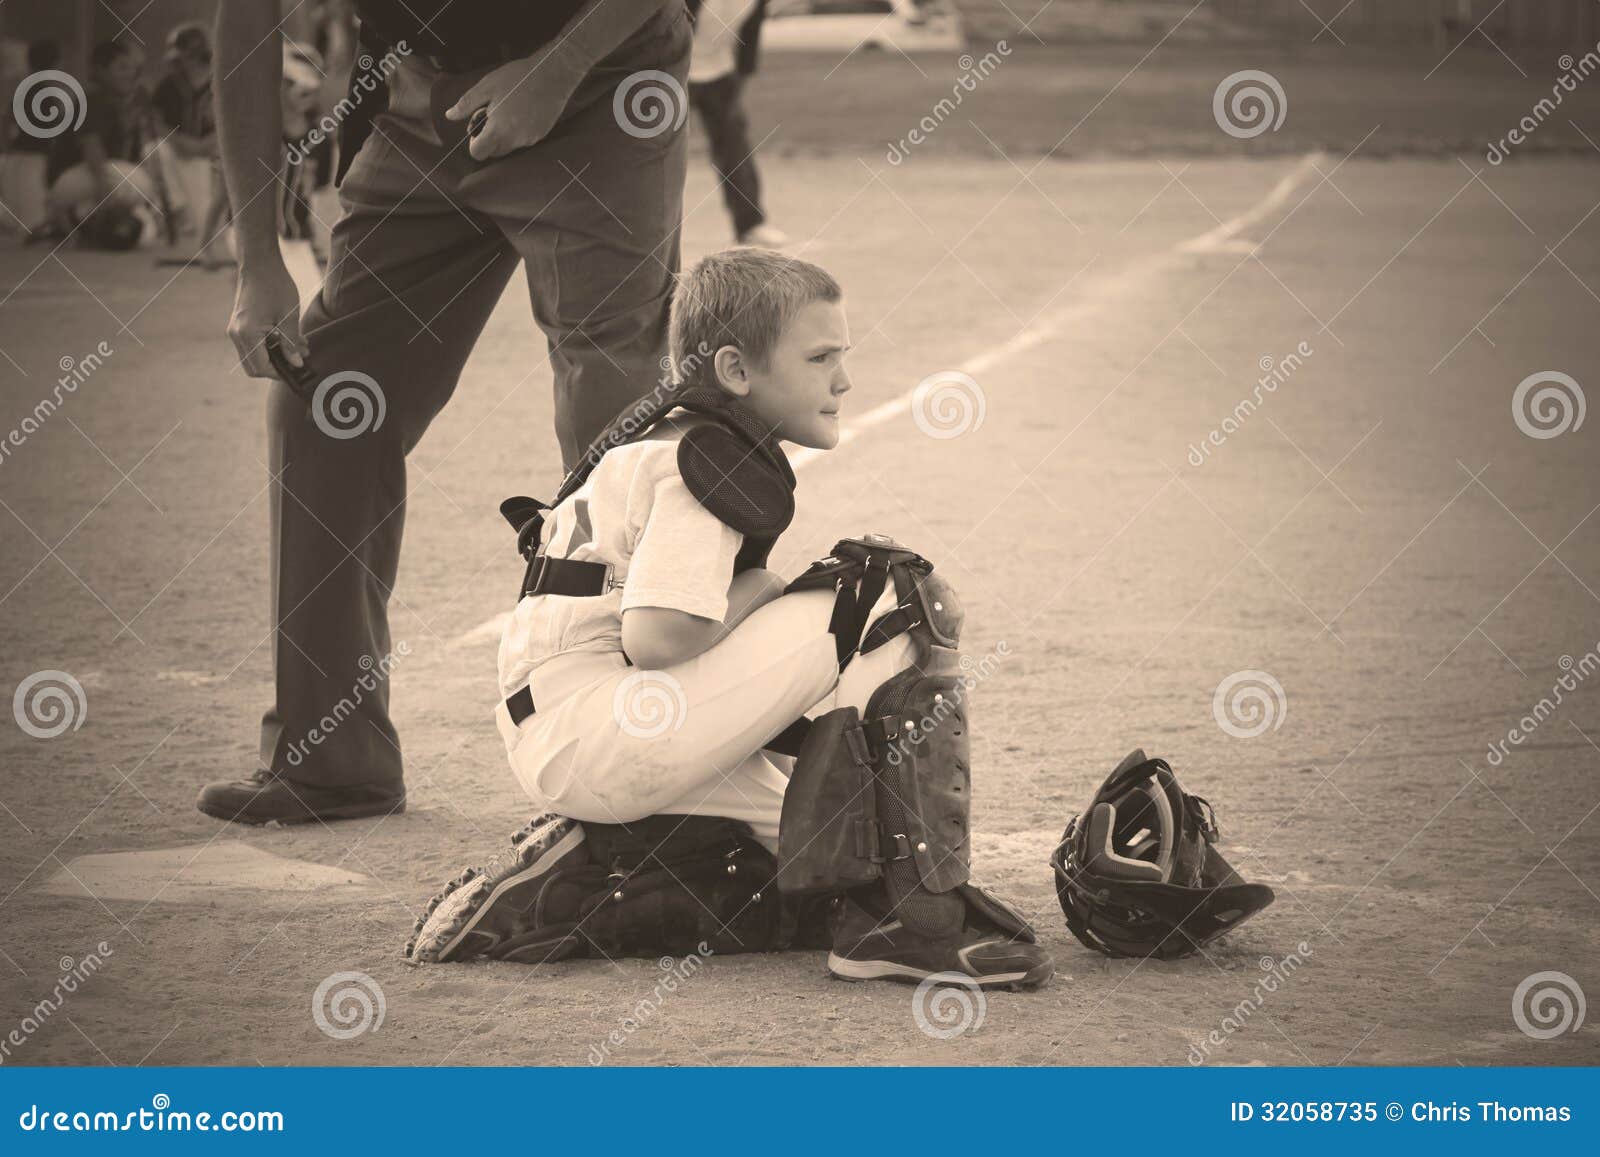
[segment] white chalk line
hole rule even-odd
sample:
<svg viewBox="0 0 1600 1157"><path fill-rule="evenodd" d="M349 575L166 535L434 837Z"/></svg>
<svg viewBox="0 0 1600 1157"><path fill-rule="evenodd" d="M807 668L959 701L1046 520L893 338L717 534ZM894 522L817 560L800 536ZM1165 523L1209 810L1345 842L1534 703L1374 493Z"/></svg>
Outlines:
<svg viewBox="0 0 1600 1157"><path fill-rule="evenodd" d="M1244 212L1195 237L1177 243L1158 255L1136 260L1118 272L1100 278L1080 291L1080 300L1037 321L1009 339L976 354L956 367L958 371L973 377L1006 360L1049 341L1073 323L1089 318L1142 284L1181 265L1183 257L1195 254L1255 252L1255 244L1238 238L1239 234L1279 209L1309 176L1319 171L1315 165L1325 154L1315 152L1305 155L1261 200ZM870 409L842 429L835 450L846 447L863 433L910 413L915 387ZM511 612L503 612L451 640L454 646L490 639L499 640ZM792 468L798 472L831 451L802 448L789 455Z"/></svg>

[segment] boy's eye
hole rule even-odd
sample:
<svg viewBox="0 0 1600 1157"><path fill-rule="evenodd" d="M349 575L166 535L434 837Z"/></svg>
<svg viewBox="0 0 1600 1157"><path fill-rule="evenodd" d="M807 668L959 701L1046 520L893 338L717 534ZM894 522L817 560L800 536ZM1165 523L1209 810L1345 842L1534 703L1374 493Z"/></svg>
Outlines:
<svg viewBox="0 0 1600 1157"><path fill-rule="evenodd" d="M812 356L809 360L814 363L821 364L827 361L832 354L824 352Z"/></svg>

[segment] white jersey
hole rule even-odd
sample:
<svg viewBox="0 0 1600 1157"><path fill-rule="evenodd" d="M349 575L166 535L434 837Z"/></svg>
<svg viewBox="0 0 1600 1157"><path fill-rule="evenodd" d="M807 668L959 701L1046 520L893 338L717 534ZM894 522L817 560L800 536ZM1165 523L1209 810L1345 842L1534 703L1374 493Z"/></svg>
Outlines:
<svg viewBox="0 0 1600 1157"><path fill-rule="evenodd" d="M611 564L615 587L597 596L534 595L521 599L502 636L498 666L501 696L508 696L527 684L531 672L554 655L572 651L622 653L621 612L634 607L663 607L718 621L726 617L734 560L744 537L720 521L689 492L677 468L678 443L684 431L704 419L681 417L664 422L642 439L608 450L582 487L545 515L544 539L549 557Z"/></svg>

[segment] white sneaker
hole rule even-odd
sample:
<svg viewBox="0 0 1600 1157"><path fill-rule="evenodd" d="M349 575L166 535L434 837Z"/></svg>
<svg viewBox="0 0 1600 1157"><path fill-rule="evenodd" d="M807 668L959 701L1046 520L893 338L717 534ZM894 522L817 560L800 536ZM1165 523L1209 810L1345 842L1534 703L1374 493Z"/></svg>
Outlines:
<svg viewBox="0 0 1600 1157"><path fill-rule="evenodd" d="M738 245L779 249L787 245L790 239L782 230L768 223L763 223L753 227L738 236Z"/></svg>

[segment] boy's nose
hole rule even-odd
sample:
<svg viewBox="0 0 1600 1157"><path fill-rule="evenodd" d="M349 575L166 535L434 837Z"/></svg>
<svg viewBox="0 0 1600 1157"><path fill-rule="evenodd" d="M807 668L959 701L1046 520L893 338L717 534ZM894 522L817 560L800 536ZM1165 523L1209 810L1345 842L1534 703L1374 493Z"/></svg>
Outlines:
<svg viewBox="0 0 1600 1157"><path fill-rule="evenodd" d="M837 372L832 388L834 395L842 395L853 388L853 383L847 371L841 366Z"/></svg>

